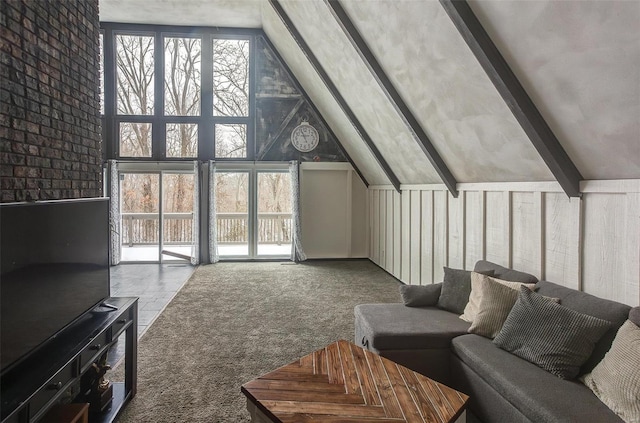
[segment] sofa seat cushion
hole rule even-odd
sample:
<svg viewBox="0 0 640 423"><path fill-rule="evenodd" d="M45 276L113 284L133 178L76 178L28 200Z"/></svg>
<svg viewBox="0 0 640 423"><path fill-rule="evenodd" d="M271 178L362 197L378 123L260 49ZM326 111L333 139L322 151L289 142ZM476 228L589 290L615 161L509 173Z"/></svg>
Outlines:
<svg viewBox="0 0 640 423"><path fill-rule="evenodd" d="M407 307L399 303L390 304L365 304L357 305L354 310L355 318L356 341L362 345L367 346L374 351L412 349L430 349L449 348L451 339L459 335L467 333L470 324L459 319L456 314L434 307Z"/></svg>
<svg viewBox="0 0 640 423"><path fill-rule="evenodd" d="M452 342L453 353L464 363L476 372L483 380L517 409L532 421L539 422L584 422L588 421L609 422L621 422L621 420L585 386L577 381L563 380L531 363L497 347L491 340L474 334L456 337Z"/></svg>

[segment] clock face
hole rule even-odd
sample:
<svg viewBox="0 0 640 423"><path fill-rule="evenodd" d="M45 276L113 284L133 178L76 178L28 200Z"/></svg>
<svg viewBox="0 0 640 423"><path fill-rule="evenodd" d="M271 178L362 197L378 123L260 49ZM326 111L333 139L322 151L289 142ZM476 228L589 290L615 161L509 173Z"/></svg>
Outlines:
<svg viewBox="0 0 640 423"><path fill-rule="evenodd" d="M311 151L317 147L319 140L319 135L316 129L312 126L305 122L304 122L292 130L291 141L294 147L301 152L307 152Z"/></svg>

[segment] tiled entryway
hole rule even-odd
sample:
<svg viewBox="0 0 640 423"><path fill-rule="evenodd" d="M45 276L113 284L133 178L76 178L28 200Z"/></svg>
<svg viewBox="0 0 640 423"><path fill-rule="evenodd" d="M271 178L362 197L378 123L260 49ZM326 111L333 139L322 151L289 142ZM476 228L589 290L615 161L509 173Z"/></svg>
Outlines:
<svg viewBox="0 0 640 423"><path fill-rule="evenodd" d="M177 264L122 264L111 267L111 296L116 297L139 297L138 308L138 337L142 336L146 330L187 281L195 269L193 265L176 263Z"/></svg>
<svg viewBox="0 0 640 423"><path fill-rule="evenodd" d="M138 297L138 339L145 333L148 328L169 303L190 277L196 267L186 264L122 264L110 267L111 297ZM114 348L109 351L108 362L114 368L125 356L125 342L118 341Z"/></svg>

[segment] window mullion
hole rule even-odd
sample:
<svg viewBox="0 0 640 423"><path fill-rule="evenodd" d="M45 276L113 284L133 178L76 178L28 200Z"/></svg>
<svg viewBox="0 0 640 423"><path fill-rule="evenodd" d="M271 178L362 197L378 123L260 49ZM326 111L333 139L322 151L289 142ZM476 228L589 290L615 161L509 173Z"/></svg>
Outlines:
<svg viewBox="0 0 640 423"><path fill-rule="evenodd" d="M256 140L255 130L256 126L256 98L255 93L257 92L256 87L256 58L255 37L251 37L249 44L249 73L248 71L249 79L249 108L248 112L249 116L249 120L247 130L247 160L255 160L256 152L255 150Z"/></svg>
<svg viewBox="0 0 640 423"><path fill-rule="evenodd" d="M201 124L199 128L198 153L198 157L202 160L209 160L214 158L214 136L213 113L213 38L211 34L203 36L201 52Z"/></svg>
<svg viewBox="0 0 640 423"><path fill-rule="evenodd" d="M161 32L156 32L154 39L154 114L152 124L152 157L156 160L163 160L166 156L166 146L164 113L164 66L165 62L164 51L164 40Z"/></svg>

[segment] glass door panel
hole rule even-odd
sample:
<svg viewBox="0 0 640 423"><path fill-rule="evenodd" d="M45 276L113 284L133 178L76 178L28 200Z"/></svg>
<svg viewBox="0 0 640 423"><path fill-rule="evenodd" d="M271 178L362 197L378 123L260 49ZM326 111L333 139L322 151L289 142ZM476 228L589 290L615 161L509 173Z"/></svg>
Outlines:
<svg viewBox="0 0 640 423"><path fill-rule="evenodd" d="M249 172L233 172L219 171L215 173L216 221L218 251L219 257L249 257L250 234L249 227Z"/></svg>
<svg viewBox="0 0 640 423"><path fill-rule="evenodd" d="M289 172L273 171L257 171L257 256L287 257L291 255L292 229L291 180Z"/></svg>
<svg viewBox="0 0 640 423"><path fill-rule="evenodd" d="M122 261L130 261L157 262L159 247L159 207L160 175L156 173L120 173L121 210L121 233L122 251L121 255Z"/></svg>
<svg viewBox="0 0 640 423"><path fill-rule="evenodd" d="M162 261L170 261L183 260L190 261L195 251L193 247L196 239L194 232L194 215L195 175L191 173L176 173L162 172L162 231L163 235L161 247Z"/></svg>

